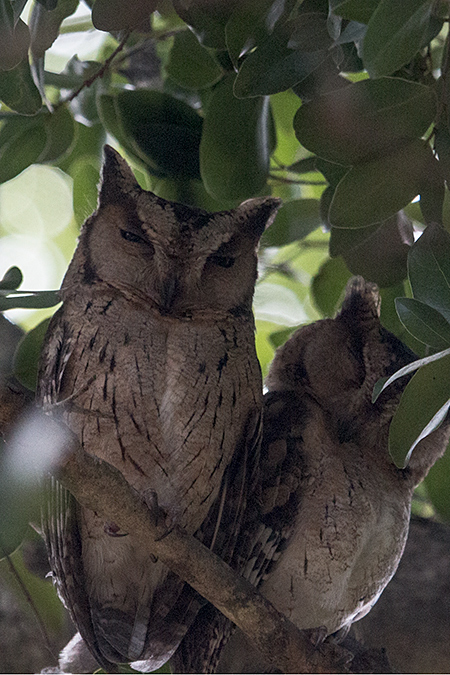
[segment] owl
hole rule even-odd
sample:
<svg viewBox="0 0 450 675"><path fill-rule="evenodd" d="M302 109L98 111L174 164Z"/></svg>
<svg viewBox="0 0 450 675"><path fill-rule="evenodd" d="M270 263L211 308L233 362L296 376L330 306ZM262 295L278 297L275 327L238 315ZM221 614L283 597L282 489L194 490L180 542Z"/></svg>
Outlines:
<svg viewBox="0 0 450 675"><path fill-rule="evenodd" d="M97 210L84 224L77 247L59 292L63 304L50 323L43 348L37 398L46 411L59 415L63 423L76 435L83 450L115 466L138 493L156 492L159 504L171 522L185 528L226 560L232 555L249 491L256 474L261 434L262 382L254 344L254 322L251 305L257 271L256 251L261 234L275 216L280 201L271 197L248 200L234 210L212 213L165 200L140 188L125 160L107 145ZM138 668L151 671L162 665L174 652L203 600L154 556L149 556L133 533L76 503L72 496L54 480L43 525L57 591L69 609L80 634L98 663L110 673L115 663L136 662Z"/></svg>
<svg viewBox="0 0 450 675"><path fill-rule="evenodd" d="M260 479L247 509L244 525L234 553L235 566L256 585L268 600L300 629L311 629L316 640L331 634L341 640L353 622L363 617L373 606L398 567L408 533L412 492L437 458L443 454L450 436L449 421L418 445L406 470L397 468L388 454L388 429L409 375L396 381L372 404L372 391L376 382L416 359L415 355L379 322L379 293L374 285L357 276L349 282L342 308L336 319L324 319L298 329L276 353L266 381ZM172 660L177 672L271 672L270 666L242 632L236 631L222 650L231 632L231 624L209 606L202 609Z"/></svg>

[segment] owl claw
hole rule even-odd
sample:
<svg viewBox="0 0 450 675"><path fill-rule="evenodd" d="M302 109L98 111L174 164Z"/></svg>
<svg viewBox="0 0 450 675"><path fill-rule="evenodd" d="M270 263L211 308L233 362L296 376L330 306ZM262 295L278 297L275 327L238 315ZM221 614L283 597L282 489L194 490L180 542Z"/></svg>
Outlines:
<svg viewBox="0 0 450 675"><path fill-rule="evenodd" d="M336 635L341 635L343 639L348 632L349 628L346 627L329 636L326 626L321 626L312 629L308 629L304 631L308 636L313 645L316 650L321 651L325 641L327 645L327 653L331 655L331 649L333 653L333 659L339 667L345 668L352 662L354 655L350 650L340 645Z"/></svg>
<svg viewBox="0 0 450 675"><path fill-rule="evenodd" d="M156 491L150 488L142 492L142 497L150 512L158 529L161 530L161 534L154 541L160 541L170 534L173 528L173 524L171 519L167 513L159 506L158 497Z"/></svg>
<svg viewBox="0 0 450 675"><path fill-rule="evenodd" d="M128 532L120 532L120 528L115 522L111 521L108 521L104 523L104 532L110 536L113 537L121 537L128 536Z"/></svg>
<svg viewBox="0 0 450 675"><path fill-rule="evenodd" d="M315 628L307 629L304 631L309 638L315 649L319 648L325 640L328 634L326 626L321 626Z"/></svg>

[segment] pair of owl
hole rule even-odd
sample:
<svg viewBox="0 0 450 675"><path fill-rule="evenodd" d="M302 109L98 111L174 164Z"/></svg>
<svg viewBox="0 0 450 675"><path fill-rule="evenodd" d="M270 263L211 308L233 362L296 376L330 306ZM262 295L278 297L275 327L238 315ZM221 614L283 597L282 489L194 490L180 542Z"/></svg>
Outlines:
<svg viewBox="0 0 450 675"><path fill-rule="evenodd" d="M392 465L387 452L388 427L406 380L399 380L371 404L374 382L412 361L415 356L379 323L379 297L375 288L358 277L349 284L340 315L300 328L277 353L267 379L268 392L263 399L260 367L255 352L252 301L257 272L256 252L261 234L274 218L280 202L272 197L250 200L233 210L213 214L162 199L140 188L126 162L111 147L106 147L98 209L86 222L61 289L62 306L51 321L43 349L38 390L39 402L50 410L57 409L85 451L114 465L140 494L153 489L169 519L197 537L245 577L260 585L262 593L301 629L321 628L327 635L345 628L369 611L396 570L407 535L412 490L445 447L449 434L446 426L418 446L406 471ZM54 580L87 648L102 667L111 673L117 663L130 662L145 672L157 669L171 657L178 672L247 672L264 669L265 664L238 630L225 644L232 631L230 623L155 557L150 558L135 536L80 504L55 480L43 524Z"/></svg>

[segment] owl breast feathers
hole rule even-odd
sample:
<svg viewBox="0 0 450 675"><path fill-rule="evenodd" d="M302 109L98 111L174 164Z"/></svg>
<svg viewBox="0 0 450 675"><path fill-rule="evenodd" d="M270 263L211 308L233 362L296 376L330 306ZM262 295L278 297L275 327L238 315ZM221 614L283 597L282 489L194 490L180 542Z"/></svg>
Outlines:
<svg viewBox="0 0 450 675"><path fill-rule="evenodd" d="M444 453L450 434L448 421L418 445L406 470L395 467L388 453L388 429L408 376L398 379L372 404L373 387L379 378L388 377L417 357L392 334L381 326L379 318L379 296L375 286L358 277L350 281L342 308L336 319L324 319L298 329L276 353L266 381L269 391L265 396L260 479L247 508L233 562L275 607L301 629L319 629L324 636L340 631L341 636L370 610L395 572L401 557L408 532L412 492L436 459ZM173 658L175 672L272 672L270 665L239 630L227 641L232 629L230 623L210 606L202 609Z"/></svg>
<svg viewBox="0 0 450 675"><path fill-rule="evenodd" d="M260 236L275 214L280 200L268 198L250 200L231 211L212 214L162 199L140 188L124 159L107 146L98 209L86 222L60 291L63 304L50 323L42 355L38 397L47 410L60 410L63 422L76 434L83 449L118 468L140 494L152 489L170 519L197 536L226 560L232 556L248 494L252 488L259 452L262 399L260 371L254 348L254 326L251 305L256 277L256 250ZM155 558L142 549L133 534L80 505L55 481L44 524L50 559L57 587L88 647L100 664L111 672L111 663L138 661L141 669L152 670L163 664L175 650L203 601Z"/></svg>

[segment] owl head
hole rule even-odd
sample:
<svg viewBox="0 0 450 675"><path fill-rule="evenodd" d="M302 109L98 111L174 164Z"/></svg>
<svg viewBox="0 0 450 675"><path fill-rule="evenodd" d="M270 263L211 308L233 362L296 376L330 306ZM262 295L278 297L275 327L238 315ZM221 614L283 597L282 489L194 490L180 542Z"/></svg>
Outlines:
<svg viewBox="0 0 450 675"><path fill-rule="evenodd" d="M353 406L371 405L373 387L379 378L388 376L414 359L415 355L391 333L382 327L379 317L380 311L380 297L376 285L359 277L354 277L348 283L342 308L335 319L324 319L298 329L276 353L266 383L270 390L292 390L301 394L306 392L322 405L337 410L341 407L346 410ZM398 386L399 390L404 386L403 382Z"/></svg>
<svg viewBox="0 0 450 675"><path fill-rule="evenodd" d="M61 293L63 299L79 290L81 285L108 287L150 304L163 314L181 316L204 310L246 312L250 310L256 276L256 253L260 237L265 229L273 220L281 201L270 197L250 199L233 210L209 213L201 209L166 200L140 187L126 161L110 146L105 146L105 156L97 211L84 224L74 257L64 280Z"/></svg>

